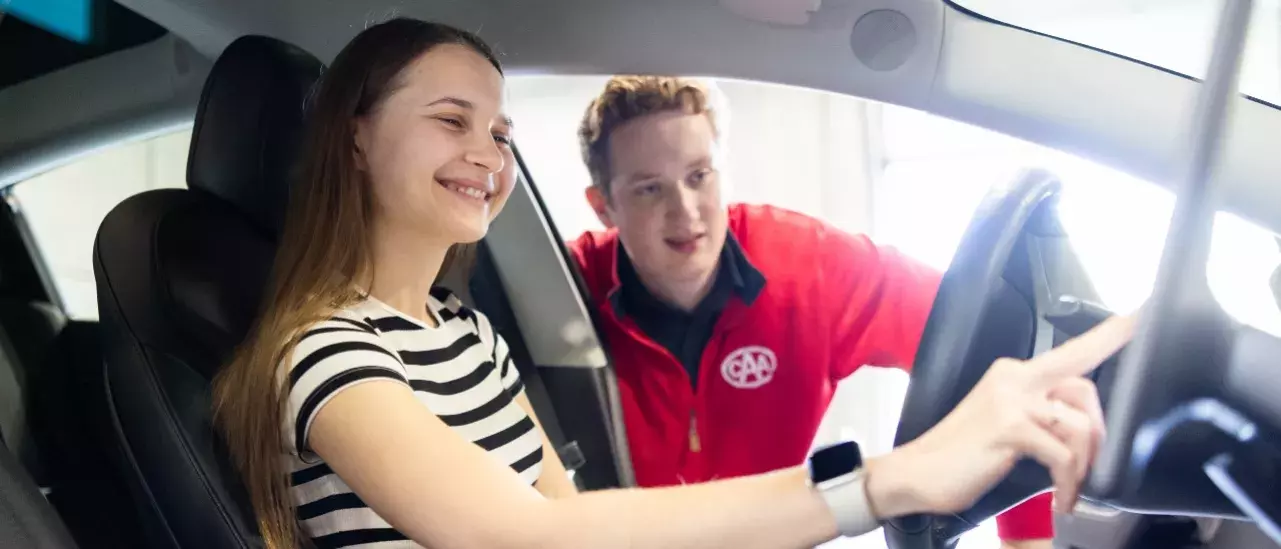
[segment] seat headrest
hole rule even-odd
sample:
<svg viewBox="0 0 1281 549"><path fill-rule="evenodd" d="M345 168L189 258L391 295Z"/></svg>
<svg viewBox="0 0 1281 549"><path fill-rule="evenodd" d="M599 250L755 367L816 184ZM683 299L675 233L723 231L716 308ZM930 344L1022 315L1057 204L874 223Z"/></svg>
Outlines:
<svg viewBox="0 0 1281 549"><path fill-rule="evenodd" d="M211 193L229 202L274 236L279 231L287 198L289 176L302 132L307 100L324 67L320 61L302 49L277 39L261 36L244 36L231 43L217 59L205 83L196 115L188 161L187 178L189 187Z"/></svg>

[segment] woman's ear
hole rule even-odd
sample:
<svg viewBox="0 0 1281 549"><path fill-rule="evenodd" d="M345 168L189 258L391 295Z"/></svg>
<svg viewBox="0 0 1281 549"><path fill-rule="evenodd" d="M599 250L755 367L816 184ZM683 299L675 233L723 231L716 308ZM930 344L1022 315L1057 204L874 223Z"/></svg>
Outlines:
<svg viewBox="0 0 1281 549"><path fill-rule="evenodd" d="M362 118L357 118L352 124L353 144L354 142L353 157L354 161L358 170L364 172L368 172L368 163L366 158L367 140L370 130L367 126L368 122Z"/></svg>

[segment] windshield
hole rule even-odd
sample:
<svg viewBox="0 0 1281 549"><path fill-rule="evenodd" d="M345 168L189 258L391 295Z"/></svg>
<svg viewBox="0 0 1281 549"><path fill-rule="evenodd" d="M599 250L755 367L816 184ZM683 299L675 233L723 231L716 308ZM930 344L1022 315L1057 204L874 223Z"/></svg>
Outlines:
<svg viewBox="0 0 1281 549"><path fill-rule="evenodd" d="M1218 17L1225 0L1046 0L1030 2L1023 0L952 0L955 4L980 15L1022 28L1079 43L1144 62L1199 79L1206 77ZM1241 92L1276 105L1281 103L1281 0L1256 0L1241 76Z"/></svg>

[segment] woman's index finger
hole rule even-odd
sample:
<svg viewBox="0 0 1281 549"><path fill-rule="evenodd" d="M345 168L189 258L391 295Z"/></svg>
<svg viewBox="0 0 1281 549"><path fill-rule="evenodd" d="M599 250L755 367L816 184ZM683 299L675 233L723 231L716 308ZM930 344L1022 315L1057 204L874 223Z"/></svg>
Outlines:
<svg viewBox="0 0 1281 549"><path fill-rule="evenodd" d="M1062 344L1032 359L1042 379L1052 383L1068 377L1078 377L1087 374L1131 341L1138 320L1137 315L1113 316L1089 331Z"/></svg>

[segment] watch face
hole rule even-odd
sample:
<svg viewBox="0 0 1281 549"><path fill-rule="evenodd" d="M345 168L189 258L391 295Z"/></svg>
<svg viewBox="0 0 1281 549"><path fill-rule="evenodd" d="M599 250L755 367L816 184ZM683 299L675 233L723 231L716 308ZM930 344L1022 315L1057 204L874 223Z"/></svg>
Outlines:
<svg viewBox="0 0 1281 549"><path fill-rule="evenodd" d="M819 450L814 453L810 460L811 482L818 484L850 473L862 466L861 453L857 444L850 441L835 444Z"/></svg>

